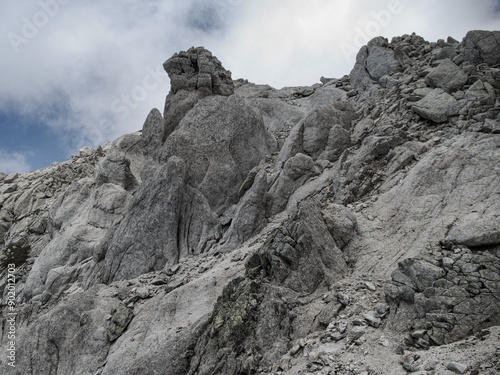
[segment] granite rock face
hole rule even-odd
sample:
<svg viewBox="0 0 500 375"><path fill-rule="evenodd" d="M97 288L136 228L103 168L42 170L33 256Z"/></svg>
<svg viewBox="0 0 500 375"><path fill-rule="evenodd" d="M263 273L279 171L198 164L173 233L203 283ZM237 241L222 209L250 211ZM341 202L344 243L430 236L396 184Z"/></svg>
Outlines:
<svg viewBox="0 0 500 375"><path fill-rule="evenodd" d="M15 369L0 357L1 373L11 374L192 374L373 374L452 371L491 374L500 372L497 343L500 309L500 101L498 31L470 31L461 42L451 38L428 42L415 34L388 39L377 37L361 48L351 74L340 78L323 78L311 86L278 89L234 79L217 58L201 46L175 54L163 64L172 84L163 111L152 109L140 130L95 149L85 148L67 162L26 174L0 174L0 289L3 295L0 352L10 351L9 300L16 313Z"/></svg>

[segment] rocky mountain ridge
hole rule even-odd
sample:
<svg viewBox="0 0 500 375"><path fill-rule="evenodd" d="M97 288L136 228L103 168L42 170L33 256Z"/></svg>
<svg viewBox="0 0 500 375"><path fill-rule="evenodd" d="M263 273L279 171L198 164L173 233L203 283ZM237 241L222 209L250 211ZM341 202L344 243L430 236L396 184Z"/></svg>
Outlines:
<svg viewBox="0 0 500 375"><path fill-rule="evenodd" d="M431 43L414 34L388 40L376 37L359 51L352 73L339 79L323 78L314 86L277 89L233 79L218 59L201 46L174 55L163 64L172 84L163 113L153 108L141 130L96 149L83 149L70 161L28 174L0 175L0 251L2 302L2 353L10 348L8 310L11 273L15 274L16 348L15 369L2 357L0 361L7 374L395 374L498 373L500 321L500 31L470 31L460 43L452 38Z"/></svg>

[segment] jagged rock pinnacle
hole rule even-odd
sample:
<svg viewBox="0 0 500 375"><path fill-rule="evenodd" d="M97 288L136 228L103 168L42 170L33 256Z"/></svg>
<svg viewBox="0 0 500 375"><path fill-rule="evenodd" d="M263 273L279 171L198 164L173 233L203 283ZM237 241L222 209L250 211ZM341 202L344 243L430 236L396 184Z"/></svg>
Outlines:
<svg viewBox="0 0 500 375"><path fill-rule="evenodd" d="M164 68L168 75L171 81L171 93L174 94L181 90L194 91L199 91L201 96L212 95L221 95L228 96L234 94L234 85L231 76L231 72L225 69L217 58L209 51L202 47L193 47L186 51L182 51L175 54L163 64Z"/></svg>
<svg viewBox="0 0 500 375"><path fill-rule="evenodd" d="M161 124L162 128L160 131L152 131L162 135L163 142L168 136L178 125L180 121L186 114L201 98L213 95L231 96L234 92L234 86L231 76L231 72L225 69L217 58L209 51L202 47L192 47L187 51L183 51L176 53L169 59L163 65L171 81L171 88L169 93L166 98L164 113L165 123Z"/></svg>

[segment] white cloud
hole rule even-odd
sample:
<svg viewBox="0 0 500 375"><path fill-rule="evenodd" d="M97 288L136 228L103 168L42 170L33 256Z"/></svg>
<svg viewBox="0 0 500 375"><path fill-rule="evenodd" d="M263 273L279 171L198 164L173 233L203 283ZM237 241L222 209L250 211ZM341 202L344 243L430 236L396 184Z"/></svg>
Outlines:
<svg viewBox="0 0 500 375"><path fill-rule="evenodd" d="M0 6L0 40L2 81L0 87L0 110L13 107L17 112L36 116L58 133L66 147L74 152L83 145L97 145L125 133L140 129L150 109L156 107L162 110L169 85L166 73L161 73L161 64L175 52L202 44L212 51L233 74L233 78L246 78L253 82L270 84L275 87L315 84L320 76L339 77L349 73L354 63L354 54L346 54L340 46L352 45L356 50L364 40L359 31L372 38L374 12L385 12L395 4L401 8L401 12L392 13L389 22L379 21L380 34L389 38L414 32L431 41L450 36L461 39L469 29L500 29L500 18L495 10L498 1L444 0L438 2L430 0L360 0L356 1L334 0L188 0L184 1L164 0L136 1L90 0L83 2L68 0L40 0L36 2L12 2ZM13 33L26 39L27 43L19 44L17 54L7 36ZM26 35L26 21L42 26L36 27L36 35ZM51 4L53 11L50 15L41 4ZM48 14L46 25L40 12Z"/></svg>
<svg viewBox="0 0 500 375"><path fill-rule="evenodd" d="M21 173L22 172L27 172L32 169L27 160L27 155L18 152L10 153L0 149L0 171L7 174L17 172Z"/></svg>

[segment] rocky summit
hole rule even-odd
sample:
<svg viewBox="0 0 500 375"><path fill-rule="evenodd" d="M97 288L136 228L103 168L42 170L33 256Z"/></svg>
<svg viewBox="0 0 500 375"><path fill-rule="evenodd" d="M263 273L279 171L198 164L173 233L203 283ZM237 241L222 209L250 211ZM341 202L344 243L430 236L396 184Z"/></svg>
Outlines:
<svg viewBox="0 0 500 375"><path fill-rule="evenodd" d="M233 79L221 62L202 46L177 53L163 64L172 84L163 111L152 109L141 130L94 149L85 147L69 161L27 174L0 174L0 289L2 293L0 364L2 374L63 375L360 374L500 374L500 31L470 31L460 42L451 38L431 43L414 34L391 39L376 37L360 50L351 73L341 78L321 78L321 82L308 87L274 88Z"/></svg>

